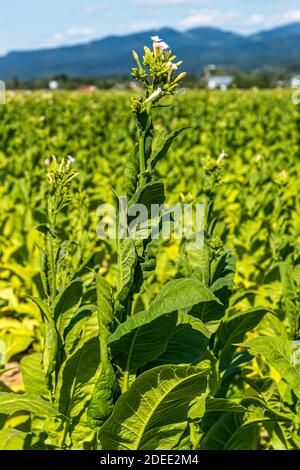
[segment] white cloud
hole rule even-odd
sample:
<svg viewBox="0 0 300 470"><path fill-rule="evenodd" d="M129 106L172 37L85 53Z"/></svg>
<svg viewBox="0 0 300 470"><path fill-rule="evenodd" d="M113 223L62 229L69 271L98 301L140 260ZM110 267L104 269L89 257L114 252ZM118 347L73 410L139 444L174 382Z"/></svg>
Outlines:
<svg viewBox="0 0 300 470"><path fill-rule="evenodd" d="M300 22L300 10L296 10L292 11L286 11L285 13L281 14L276 14L265 17L262 23L263 28L266 29L272 28L284 25L295 22Z"/></svg>
<svg viewBox="0 0 300 470"><path fill-rule="evenodd" d="M181 21L181 26L185 28L191 28L199 26L212 26L212 25L216 26L217 21L218 23L219 12L215 10L202 10L204 11L196 12L192 12L186 17Z"/></svg>
<svg viewBox="0 0 300 470"><path fill-rule="evenodd" d="M75 39L82 39L87 38L85 39L91 38L97 35L97 31L93 28L89 27L72 27L70 28L64 32L58 32L54 34L52 39L54 43L59 43L71 41Z"/></svg>
<svg viewBox="0 0 300 470"><path fill-rule="evenodd" d="M295 10L297 11L287 11L283 16L283 20L287 22L295 22L300 21L300 10Z"/></svg>
<svg viewBox="0 0 300 470"><path fill-rule="evenodd" d="M203 9L201 10L191 10L187 16L181 21L180 26L187 29L197 27L205 26L216 27L224 29L235 30L239 29L250 30L265 23L265 17L261 14L256 13L249 15L244 15L237 11L229 11L225 12L219 10Z"/></svg>
<svg viewBox="0 0 300 470"><path fill-rule="evenodd" d="M288 11L282 15L280 15L281 20L281 24L283 22L290 23L298 21L300 21L300 10L295 10L297 11Z"/></svg>

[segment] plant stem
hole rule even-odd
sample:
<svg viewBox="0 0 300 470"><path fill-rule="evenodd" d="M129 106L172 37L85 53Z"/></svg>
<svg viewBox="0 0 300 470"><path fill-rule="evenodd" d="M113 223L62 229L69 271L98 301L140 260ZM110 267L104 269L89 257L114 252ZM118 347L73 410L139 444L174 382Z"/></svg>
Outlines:
<svg viewBox="0 0 300 470"><path fill-rule="evenodd" d="M60 449L64 449L65 445L66 437L67 439L68 429L68 423L66 419L63 424L63 431L61 437L61 439L59 441L59 447Z"/></svg>
<svg viewBox="0 0 300 470"><path fill-rule="evenodd" d="M124 393L128 390L129 384L129 372L127 369L124 374L123 380L122 393Z"/></svg>
<svg viewBox="0 0 300 470"><path fill-rule="evenodd" d="M50 260L51 280L51 307L54 304L56 296L56 269L55 256L55 252L53 240L52 235L49 234L49 256Z"/></svg>
<svg viewBox="0 0 300 470"><path fill-rule="evenodd" d="M57 201L55 197L49 200L48 205L48 219L50 227L50 231L47 235L48 254L50 267L51 276L50 297L50 307L52 307L55 301L56 295L56 263L55 256L56 258L55 249L55 244L53 234L51 234L55 232L56 221L57 205Z"/></svg>
<svg viewBox="0 0 300 470"><path fill-rule="evenodd" d="M131 317L133 317L135 313L137 303L140 298L142 294L142 292L140 292L136 294L132 303L131 308Z"/></svg>
<svg viewBox="0 0 300 470"><path fill-rule="evenodd" d="M132 359L133 350L135 345L135 341L140 330L140 328L138 328L134 335L130 348L127 359L125 372L124 373L122 391L122 393L124 393L128 390L129 386L130 371L131 357Z"/></svg>
<svg viewBox="0 0 300 470"><path fill-rule="evenodd" d="M190 429L190 436L193 450L197 450L199 440L197 434L196 427L194 423L190 423L189 425Z"/></svg>
<svg viewBox="0 0 300 470"><path fill-rule="evenodd" d="M146 183L145 172L146 168L145 159L145 133L141 131L139 137L139 152L140 172L140 185L141 187L145 185Z"/></svg>
<svg viewBox="0 0 300 470"><path fill-rule="evenodd" d="M141 127L139 131L139 153L140 175L140 187L144 186L147 182L145 174L146 170L146 158L145 149L146 141L146 137L152 124L152 119L151 114L152 104L153 103L149 102L146 109L147 121L146 125Z"/></svg>

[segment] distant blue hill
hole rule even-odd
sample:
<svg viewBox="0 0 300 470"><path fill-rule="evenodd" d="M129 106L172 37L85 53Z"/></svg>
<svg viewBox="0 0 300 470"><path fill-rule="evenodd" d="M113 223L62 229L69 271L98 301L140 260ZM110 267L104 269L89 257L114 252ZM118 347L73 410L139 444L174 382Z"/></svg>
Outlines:
<svg viewBox="0 0 300 470"><path fill-rule="evenodd" d="M176 51L177 56L184 59L184 67L191 75L201 75L205 65L213 63L229 68L238 68L247 71L269 67L282 67L292 71L300 70L300 23L295 23L267 31L263 31L249 36L244 36L215 28L207 27L197 28L182 32L167 28L156 31L148 31L122 36L110 36L87 44L32 51L13 51L0 58L0 79L7 80L17 76L22 79L35 79L64 74L71 76L92 76L96 77L123 76L128 76L130 68L133 64L131 53L133 49L141 51L144 44L149 43L151 35L158 34Z"/></svg>

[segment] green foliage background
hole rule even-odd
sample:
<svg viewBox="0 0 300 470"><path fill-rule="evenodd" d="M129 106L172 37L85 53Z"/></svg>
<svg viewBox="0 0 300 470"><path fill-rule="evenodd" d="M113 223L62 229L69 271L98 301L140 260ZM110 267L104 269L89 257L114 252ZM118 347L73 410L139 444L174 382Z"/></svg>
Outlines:
<svg viewBox="0 0 300 470"><path fill-rule="evenodd" d="M157 177L165 180L168 204L203 197L207 180L207 161L218 158L222 151L226 152L223 181L215 196L215 211L218 220L217 235L227 249L232 249L237 261L233 293L226 314L230 321L219 331L220 355L220 368L231 374L231 355L245 339L254 358L247 362L240 378L231 384L227 397L235 402L244 397L250 401L239 404L255 411L244 425L252 431L247 433L246 448L295 448L299 445L297 409L293 396L299 397L300 372L290 367L289 341L300 339L299 309L300 259L300 199L300 108L292 104L290 91L191 92L178 94L172 107L156 110L156 129L171 131L181 127L192 127L179 135L165 159L156 168ZM43 245L42 235L36 229L44 220L46 206L45 159L52 155L61 156L74 155L80 174L72 186L72 204L60 222L61 239L70 240L72 248L65 258L60 280L82 278L84 283L83 298L92 303L96 296L93 273L96 269L115 287L117 280L116 253L114 243L101 241L96 237L97 207L103 203L113 202L114 196L111 187L119 194L123 194L125 164L135 139L135 123L129 111L129 94L118 92L84 94L76 92L9 93L7 106L0 106L0 364L4 372L7 362L32 360L43 350L44 336L39 310L27 296L44 297L40 273L39 246ZM201 448L238 448L244 437L245 431L239 420L245 409L234 409L219 402L211 405L214 413L224 412L211 426L208 417L202 428ZM29 400L31 405L15 406L8 417L0 402L0 422L4 424L0 436L0 447L24 446L22 432L26 432L31 448L44 446L41 434L29 432L28 413L55 416L55 410ZM147 309L163 285L187 269L180 248L170 240L160 248L155 272L139 301L140 309ZM149 370L149 381L155 383L160 380L171 386L176 377L182 385L177 398L183 408L188 406L183 399L188 395L193 400L193 380L202 381L199 369L181 369L180 363L158 377ZM94 440L94 434L85 429L86 423L79 423L73 434L74 446L85 447ZM154 442L151 436L142 437L136 448L169 448L173 439ZM274 312L261 315L257 312L247 319L247 328L241 327L240 312L259 307ZM188 448L185 439L185 421L179 416L178 426L182 428L180 448ZM108 431L100 440L104 446L113 446ZM257 423L265 422L266 433L257 435ZM192 409L192 421L202 418L201 410ZM286 352L287 363L279 359L274 351ZM72 409L78 408L79 397L70 397ZM295 429L288 425L283 429L281 422L294 421ZM225 443L223 427L232 430ZM92 319L86 327L89 332L96 328ZM63 373L72 377L72 363ZM12 389L18 392L24 392L22 383ZM73 357L84 371L85 362ZM0 391L7 393L7 386L0 382ZM261 345L257 335L269 338ZM45 397L42 383L38 395ZM129 417L124 426L132 426ZM186 344L186 351L190 346L190 337ZM164 363L159 357L156 366Z"/></svg>

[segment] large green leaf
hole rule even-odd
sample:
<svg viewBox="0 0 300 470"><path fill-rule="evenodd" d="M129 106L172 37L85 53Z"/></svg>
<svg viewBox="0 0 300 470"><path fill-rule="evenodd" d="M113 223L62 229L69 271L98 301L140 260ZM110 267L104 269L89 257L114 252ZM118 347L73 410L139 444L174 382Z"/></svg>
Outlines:
<svg viewBox="0 0 300 470"><path fill-rule="evenodd" d="M215 351L220 354L220 370L226 369L230 363L233 355L236 349L236 344L242 342L244 339L245 334L255 328L259 323L267 312L269 310L259 306L258 308L252 309L225 319L221 323L216 334L216 344Z"/></svg>
<svg viewBox="0 0 300 470"><path fill-rule="evenodd" d="M184 127L175 130L170 133L164 131L157 134L153 140L152 147L152 153L150 158L148 162L148 167L150 171L155 168L156 164L165 156L171 146L173 142L179 134L191 127Z"/></svg>
<svg viewBox="0 0 300 470"><path fill-rule="evenodd" d="M53 417L58 416L59 414L58 410L50 403L34 395L0 392L0 413L7 414L9 415L21 411L25 411L33 413L37 415Z"/></svg>
<svg viewBox="0 0 300 470"><path fill-rule="evenodd" d="M235 401L230 400L221 398L209 398L206 403L206 412L228 412L245 413L247 410L247 408L239 403Z"/></svg>
<svg viewBox="0 0 300 470"><path fill-rule="evenodd" d="M119 392L119 389L114 369L110 363L101 363L100 375L94 389L91 401L87 411L89 421L91 426L96 427L101 426L111 414L113 410L114 404Z"/></svg>
<svg viewBox="0 0 300 470"><path fill-rule="evenodd" d="M138 190L132 198L129 203L129 208L137 204L143 204L147 209L151 209L151 204L156 204L160 205L164 203L165 199L164 184L161 182L152 182L148 183Z"/></svg>
<svg viewBox="0 0 300 470"><path fill-rule="evenodd" d="M221 382L219 385L219 389L218 396L225 398L227 395L228 390L231 385L233 381L235 381L237 377L242 377L243 373L243 368L248 366L244 365L250 361L254 358L252 357L248 350L244 349L243 351L237 352L234 355L230 364L224 372L221 378Z"/></svg>
<svg viewBox="0 0 300 470"><path fill-rule="evenodd" d="M131 198L135 192L137 187L139 171L140 170L138 145L135 145L127 161L125 172L125 186L126 194L128 198Z"/></svg>
<svg viewBox="0 0 300 470"><path fill-rule="evenodd" d="M3 430L0 430L0 449L1 451L24 450L25 445L26 433L16 429L7 429Z"/></svg>
<svg viewBox="0 0 300 470"><path fill-rule="evenodd" d="M58 296L55 304L54 313L54 317L58 331L62 337L65 329L74 314L82 296L82 281L78 280L74 280L66 287L62 291Z"/></svg>
<svg viewBox="0 0 300 470"><path fill-rule="evenodd" d="M120 241L120 251L121 257L120 270L121 270L120 274L121 290L122 294L120 293L118 297L122 300L125 300L126 296L124 295L129 293L132 286L133 280L134 270L137 260L135 246L133 240L130 238L126 238Z"/></svg>
<svg viewBox="0 0 300 470"><path fill-rule="evenodd" d="M59 375L57 391L57 401L60 412L70 420L79 416L91 400L92 394L99 375L100 354L98 337L94 337L80 344L73 354L67 358L60 371Z"/></svg>
<svg viewBox="0 0 300 470"><path fill-rule="evenodd" d="M21 361L21 370L25 387L25 390L27 394L33 395L45 398L49 396L49 391L47 387L46 382L45 374L43 369L42 360L42 353L34 353L23 357Z"/></svg>
<svg viewBox="0 0 300 470"><path fill-rule="evenodd" d="M278 406L278 403L272 403L271 398L271 404L267 401L266 397L262 398L258 396L248 396L250 397L243 398L240 403L243 406L249 409L250 411L255 413L257 419L259 415L263 418L266 418L271 420L275 420L277 422L284 422L289 423L293 421L294 415L290 412L286 411L282 413Z"/></svg>
<svg viewBox="0 0 300 470"><path fill-rule="evenodd" d="M260 433L260 423L259 420L247 423L235 431L234 433L227 442L223 449L226 450L257 450L259 441ZM268 421L267 419L262 421Z"/></svg>
<svg viewBox="0 0 300 470"><path fill-rule="evenodd" d="M115 407L113 414L103 426L100 431L99 436L100 447L104 450L168 450L176 448L187 426L189 405L196 397L201 395L206 391L208 370L200 370L194 367L176 366L161 366L144 373L135 380L128 391L120 397Z"/></svg>
<svg viewBox="0 0 300 470"><path fill-rule="evenodd" d="M181 309L187 311L192 307L197 304L213 301L220 302L213 293L198 280L186 278L184 279L178 279L171 281L164 286L149 309L149 311L154 312L160 311L166 313L176 311Z"/></svg>
<svg viewBox="0 0 300 470"><path fill-rule="evenodd" d="M130 238L126 238L119 241L119 291L116 298L115 307L115 312L118 319L123 320L127 311L127 304L131 295L134 281L135 268L138 260L135 246L133 240Z"/></svg>
<svg viewBox="0 0 300 470"><path fill-rule="evenodd" d="M283 291L283 296L284 296L292 300L296 298L297 298L297 293L294 282L293 277L293 268L291 264L285 263L279 263L279 268Z"/></svg>
<svg viewBox="0 0 300 470"><path fill-rule="evenodd" d="M117 381L113 367L110 361L109 353L107 345L107 341L114 319L113 298L112 289L106 280L98 276L96 281L97 291L97 308L99 331L99 340L101 355L101 366L100 375L96 384L88 410L88 416L90 421L93 426L99 426L111 415L118 390L118 386Z"/></svg>
<svg viewBox="0 0 300 470"><path fill-rule="evenodd" d="M212 301L193 307L191 314L201 319L204 323L220 321L223 318L229 303L233 286L233 278L235 270L235 258L232 257L230 253L226 252L212 264L212 258L211 249L205 244L203 248L199 250L194 253L194 263L196 266L193 273L193 277L198 279L210 286L210 290L214 293L218 301Z"/></svg>
<svg viewBox="0 0 300 470"><path fill-rule="evenodd" d="M257 449L257 445L259 434L259 422L255 421L245 428L242 427L243 421L243 413L225 412L213 425L205 434L201 441L200 446L200 450L253 450Z"/></svg>
<svg viewBox="0 0 300 470"><path fill-rule="evenodd" d="M199 421L202 417L203 419L204 414L211 413L219 415L221 413L226 412L245 413L248 409L237 402L231 400L220 398L207 398L204 393L203 396L196 398L193 403L189 411L189 417L193 420Z"/></svg>
<svg viewBox="0 0 300 470"><path fill-rule="evenodd" d="M197 361L198 362L204 355L208 345L211 333L201 321L187 314L179 313L176 327L169 338L165 352L156 359L155 361L151 362L147 365L147 369L164 364L191 364Z"/></svg>
<svg viewBox="0 0 300 470"><path fill-rule="evenodd" d="M151 360L155 359L165 351L168 340L176 326L177 320L177 313L172 313L156 316L149 316L146 312L144 315L138 314L132 319L129 320L120 326L113 335L110 336L108 343L110 347L114 361L125 370L133 372L144 366Z"/></svg>
<svg viewBox="0 0 300 470"><path fill-rule="evenodd" d="M265 336L263 337L256 337L246 342L245 345L249 349L251 354L256 355L262 355L272 367L274 367L281 375L284 380L290 385L298 399L300 399L300 369L298 361L294 357L295 352L294 351L292 342L280 337L269 337Z"/></svg>
<svg viewBox="0 0 300 470"><path fill-rule="evenodd" d="M12 358L18 354L26 351L33 342L33 338L30 336L23 335L11 333L7 334L0 335L0 364L4 364L8 363Z"/></svg>
<svg viewBox="0 0 300 470"><path fill-rule="evenodd" d="M0 430L0 450L9 451L18 450L46 450L46 446L42 443L46 436L44 434L34 433L26 433L16 429L8 429Z"/></svg>
<svg viewBox="0 0 300 470"><path fill-rule="evenodd" d="M300 304L298 300L297 290L293 275L293 268L291 264L287 263L279 263L280 274L282 285L282 294L284 306L285 315L289 322L289 331L291 338L295 339L299 337L300 327Z"/></svg>
<svg viewBox="0 0 300 470"><path fill-rule="evenodd" d="M45 325L45 345L43 355L43 363L45 371L47 377L50 377L50 375L55 369L57 361L57 357L59 349L61 345L61 341L57 331L55 323L52 317L48 307L43 301L37 298L33 297L29 297L38 307Z"/></svg>
<svg viewBox="0 0 300 470"><path fill-rule="evenodd" d="M67 355L71 355L74 350L80 341L88 334L86 331L86 327L88 320L92 317L96 310L96 305L87 305L78 309L74 315L71 318L68 324L64 330L64 349Z"/></svg>
<svg viewBox="0 0 300 470"><path fill-rule="evenodd" d="M211 428L208 434L209 438L206 441L206 435L200 449L215 450L257 450L260 438L261 425L267 426L270 422L276 424L282 419L278 416L270 417L267 416L255 417L255 412L240 426L238 425L241 419L238 419L237 414L225 413L217 423L216 427ZM211 447L213 443L215 447ZM219 446L221 442L222 447ZM242 416L240 412L239 416Z"/></svg>
<svg viewBox="0 0 300 470"><path fill-rule="evenodd" d="M121 367L131 371L135 371L147 364L147 362L155 360L165 351L168 340L176 326L177 320L176 311L181 310L187 310L196 304L214 299L214 295L200 282L194 279L177 279L170 282L164 286L147 311L139 313L122 324L118 328L109 338L109 343L114 359Z"/></svg>

